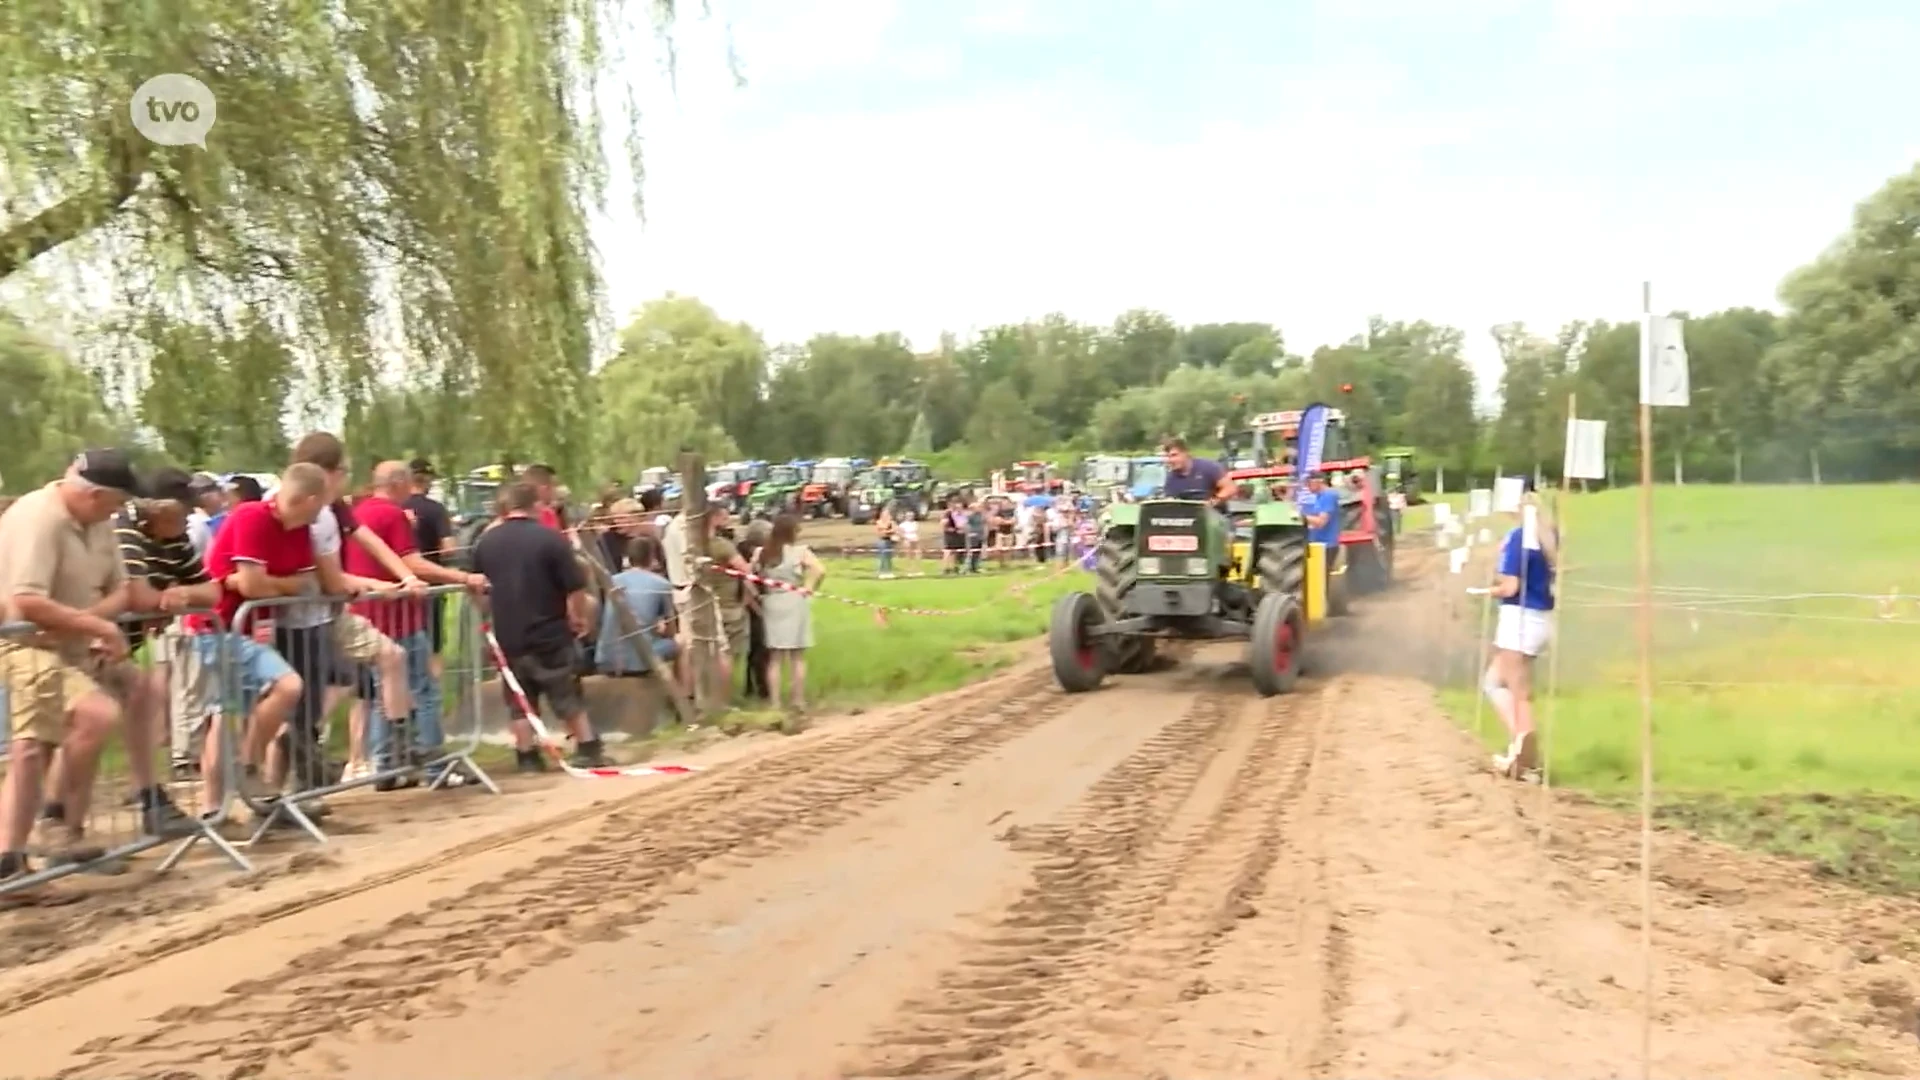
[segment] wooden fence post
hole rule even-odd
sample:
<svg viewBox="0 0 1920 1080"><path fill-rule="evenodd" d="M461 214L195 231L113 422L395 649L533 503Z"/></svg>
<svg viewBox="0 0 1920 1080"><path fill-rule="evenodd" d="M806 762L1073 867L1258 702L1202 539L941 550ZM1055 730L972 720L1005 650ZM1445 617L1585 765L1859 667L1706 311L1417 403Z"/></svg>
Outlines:
<svg viewBox="0 0 1920 1080"><path fill-rule="evenodd" d="M711 635L694 632L705 612L717 624L718 616L713 607L714 598L698 562L709 550L710 529L707 517L707 487L703 456L690 450L680 455L682 522L685 538L683 569L685 578L691 585L686 613L690 678L693 683L694 713L702 719L712 714L712 674L717 666L714 650L718 647Z"/></svg>

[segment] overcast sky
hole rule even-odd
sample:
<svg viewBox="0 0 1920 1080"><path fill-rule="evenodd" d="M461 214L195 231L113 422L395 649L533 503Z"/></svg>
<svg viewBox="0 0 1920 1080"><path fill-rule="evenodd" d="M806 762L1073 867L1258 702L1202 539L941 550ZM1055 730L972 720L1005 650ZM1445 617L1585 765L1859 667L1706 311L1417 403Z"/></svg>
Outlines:
<svg viewBox="0 0 1920 1080"><path fill-rule="evenodd" d="M1482 375L1494 370L1488 326L1515 318L1545 331L1574 318L1634 316L1642 278L1654 280L1656 305L1703 311L1736 304L1771 305L1780 278L1836 238L1856 203L1920 152L1920 3L1742 0L714 0L715 19L681 26L677 93L647 64L634 64L648 92L646 227L621 204L597 231L617 315L669 290L696 295L781 342L823 331L902 331L924 347L943 329L959 331L1056 311L1101 322L1132 306L1156 308L1183 322L1244 319L1277 322L1294 352L1352 337L1371 313L1459 325ZM750 85L734 90L725 65L728 27Z"/></svg>

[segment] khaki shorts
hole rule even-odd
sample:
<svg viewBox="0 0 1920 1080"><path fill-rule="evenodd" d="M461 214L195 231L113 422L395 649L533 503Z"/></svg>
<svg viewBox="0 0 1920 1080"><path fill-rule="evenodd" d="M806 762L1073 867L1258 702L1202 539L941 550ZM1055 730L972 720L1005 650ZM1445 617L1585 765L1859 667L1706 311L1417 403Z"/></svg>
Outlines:
<svg viewBox="0 0 1920 1080"><path fill-rule="evenodd" d="M373 665L383 650L394 644L364 616L346 610L332 622L332 634L334 646L342 658L359 665Z"/></svg>
<svg viewBox="0 0 1920 1080"><path fill-rule="evenodd" d="M64 740L68 715L89 693L104 692L124 703L142 672L129 660L109 665L73 662L51 650L15 644L0 644L0 691L4 691L11 739L27 738L55 746Z"/></svg>

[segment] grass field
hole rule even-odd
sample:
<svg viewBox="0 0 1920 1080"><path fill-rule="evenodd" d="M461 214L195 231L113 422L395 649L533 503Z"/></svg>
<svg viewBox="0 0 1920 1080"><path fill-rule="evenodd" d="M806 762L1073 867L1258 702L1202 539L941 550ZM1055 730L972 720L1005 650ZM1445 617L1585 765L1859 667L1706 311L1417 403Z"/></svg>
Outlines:
<svg viewBox="0 0 1920 1080"><path fill-rule="evenodd" d="M1885 887L1920 888L1920 638L1920 566L1909 546L1920 525L1920 486L1695 486L1657 488L1655 499L1655 766L1663 816L1744 843L1812 857L1834 874ZM1635 593L1637 493L1621 491L1570 498L1564 508L1567 569L1558 642L1558 694L1540 697L1554 782L1608 799L1629 798L1638 786L1639 736ZM1455 715L1471 723L1475 693L1462 683L1443 694ZM1492 744L1497 721L1483 709L1482 727Z"/></svg>

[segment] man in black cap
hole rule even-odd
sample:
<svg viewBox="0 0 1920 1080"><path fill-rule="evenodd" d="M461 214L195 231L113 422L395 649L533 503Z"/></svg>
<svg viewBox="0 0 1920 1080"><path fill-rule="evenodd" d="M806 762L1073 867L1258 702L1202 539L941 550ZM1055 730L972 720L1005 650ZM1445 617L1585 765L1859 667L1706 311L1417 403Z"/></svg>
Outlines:
<svg viewBox="0 0 1920 1080"><path fill-rule="evenodd" d="M8 688L10 762L0 786L0 882L27 872L27 843L39 810L45 771L57 748L63 760L65 797L58 821L49 823L43 843L48 858L64 862L91 862L104 853L83 840L88 804L103 742L127 709L150 721L158 704L137 668L129 660L130 645L116 620L127 609L130 594L111 519L128 498L146 493L124 452L104 448L78 454L62 478L20 498L0 522L0 619L35 624L36 633L0 639L0 684ZM135 781L151 788L152 760Z"/></svg>
<svg viewBox="0 0 1920 1080"><path fill-rule="evenodd" d="M409 463L413 492L402 505L414 528L416 549L435 565L447 565L454 549L454 528L447 508L428 494L438 474L426 458L415 458ZM432 675L437 681L443 674L442 652L444 644L445 595L434 595L427 603Z"/></svg>
<svg viewBox="0 0 1920 1080"><path fill-rule="evenodd" d="M127 582L127 611L161 613L160 618L122 625L135 645L155 637L173 625L174 615L190 607L211 608L218 598L218 589L206 575L187 535L188 516L194 499L192 478L182 470L162 467L149 473L142 484L146 497L129 502L112 520ZM155 776L154 753L162 729L160 713L168 675L160 671L142 671L138 683L121 696L124 741L138 809L148 832L168 834L184 831L184 818ZM47 780L47 801L42 812L43 828L54 829L62 822L67 784L62 756L56 753ZM186 712L204 699L204 695L176 694L176 728L186 733L171 741L177 752L185 749L200 719ZM178 641L170 639L160 648L185 653Z"/></svg>

